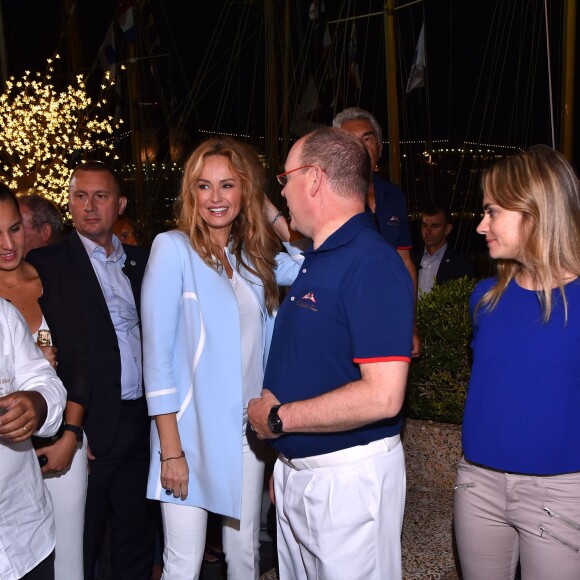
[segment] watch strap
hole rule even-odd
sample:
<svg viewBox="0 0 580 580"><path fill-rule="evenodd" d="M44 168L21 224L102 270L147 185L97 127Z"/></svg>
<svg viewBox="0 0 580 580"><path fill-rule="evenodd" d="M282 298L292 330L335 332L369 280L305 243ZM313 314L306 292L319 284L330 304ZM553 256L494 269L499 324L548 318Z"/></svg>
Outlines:
<svg viewBox="0 0 580 580"><path fill-rule="evenodd" d="M73 432L76 436L77 441L82 444L83 438L83 431L82 427L65 423L65 424L62 425L62 430L65 431L69 431Z"/></svg>
<svg viewBox="0 0 580 580"><path fill-rule="evenodd" d="M283 405L279 404L272 407L269 414L268 419L268 425L272 433L277 434L283 434L283 424L278 414L278 410Z"/></svg>

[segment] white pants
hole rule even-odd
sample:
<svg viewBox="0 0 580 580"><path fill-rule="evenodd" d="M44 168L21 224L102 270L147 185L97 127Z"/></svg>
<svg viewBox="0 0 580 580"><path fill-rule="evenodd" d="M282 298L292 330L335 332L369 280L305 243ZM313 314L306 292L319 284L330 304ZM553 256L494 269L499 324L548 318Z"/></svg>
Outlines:
<svg viewBox="0 0 580 580"><path fill-rule="evenodd" d="M280 460L275 463L274 478L278 531L277 537L280 580L336 580L340 578L374 580L396 580L402 577L401 538L406 486L404 455L400 439L396 436L371 443L372 447L360 446L328 454L295 461L296 469Z"/></svg>
<svg viewBox="0 0 580 580"><path fill-rule="evenodd" d="M85 506L87 487L88 466L87 459L87 440L86 435L83 439L83 446L78 448L75 453L71 465L67 471L57 475L48 475L44 477L45 484L51 495L53 503L56 529L55 572L55 580L61 580L82 579L84 575L83 566L83 541Z"/></svg>
<svg viewBox="0 0 580 580"><path fill-rule="evenodd" d="M222 538L227 567L227 576L229 580L259 580L259 541L261 506L264 483L264 462L255 455L244 436L243 445L243 482L241 520L224 517L222 524ZM204 552L207 524L207 511L197 507L161 502L165 542L164 555L163 580L198 580Z"/></svg>

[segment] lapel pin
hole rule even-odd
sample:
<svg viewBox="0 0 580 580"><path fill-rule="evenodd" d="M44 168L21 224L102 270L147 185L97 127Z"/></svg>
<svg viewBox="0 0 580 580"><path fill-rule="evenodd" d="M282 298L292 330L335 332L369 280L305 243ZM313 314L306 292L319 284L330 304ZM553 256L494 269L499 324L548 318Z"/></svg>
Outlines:
<svg viewBox="0 0 580 580"><path fill-rule="evenodd" d="M130 263L131 266L135 266L136 264L137 263L133 260L131 260Z"/></svg>

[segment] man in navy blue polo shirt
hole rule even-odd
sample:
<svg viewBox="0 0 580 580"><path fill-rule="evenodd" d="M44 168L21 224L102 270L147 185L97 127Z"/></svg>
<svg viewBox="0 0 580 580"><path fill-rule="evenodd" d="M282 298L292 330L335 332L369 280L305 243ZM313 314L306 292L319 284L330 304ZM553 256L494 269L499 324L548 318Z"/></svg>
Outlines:
<svg viewBox="0 0 580 580"><path fill-rule="evenodd" d="M359 139L342 130L325 127L300 139L289 152L284 173L279 176L291 215L291 227L312 239L301 271L282 304L276 320L261 398L249 402L249 421L260 438L271 439L279 454L274 473L275 498L277 505L280 580L303 578L330 579L344 578L401 579L401 554L400 539L405 493L404 457L399 435L412 340L414 294L411 278L395 251L377 231L364 205L370 178L370 159Z"/></svg>
<svg viewBox="0 0 580 580"><path fill-rule="evenodd" d="M356 107L350 107L337 114L333 121L333 127L341 128L355 136L361 140L371 159L371 167L372 177L366 200L366 211L374 215L376 226L381 234L397 251L408 270L413 280L416 293L417 291L417 270L411 255L412 242L405 193L400 189L390 182L380 177L375 171L382 152L382 129L375 117L369 111ZM415 326L414 332L412 356L419 356L421 349L421 341Z"/></svg>

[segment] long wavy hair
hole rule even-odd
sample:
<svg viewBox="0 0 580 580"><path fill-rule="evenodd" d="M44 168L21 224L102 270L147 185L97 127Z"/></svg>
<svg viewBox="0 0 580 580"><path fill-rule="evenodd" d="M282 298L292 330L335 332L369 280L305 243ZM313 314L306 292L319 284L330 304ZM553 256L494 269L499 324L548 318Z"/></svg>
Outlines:
<svg viewBox="0 0 580 580"><path fill-rule="evenodd" d="M486 169L482 175L482 190L500 206L508 210L520 212L522 216L520 226L521 260L498 260L497 282L482 298L479 305L494 309L510 281L521 272L527 275L536 289L542 306L544 323L548 321L552 312L552 289L558 287L562 295L567 319L567 304L564 288L566 281L564 277L566 272L573 276L580 276L580 190L578 178L569 162L558 152L544 145L537 145L517 155L504 160Z"/></svg>
<svg viewBox="0 0 580 580"><path fill-rule="evenodd" d="M278 305L278 292L274 272L276 264L275 256L279 249L279 243L268 223L264 201L266 186L266 174L254 149L250 146L227 137L208 139L195 149L186 162L179 195L176 201L176 214L178 218L178 229L184 232L189 238L193 248L207 265L219 272L223 268L217 257L221 253L221 249L211 241L209 227L200 215L196 186L206 159L212 156L221 156L227 159L235 176L240 180L242 193L240 214L234 220L230 235L232 253L236 256L238 272L242 265L260 279L264 287L266 307L271 315Z"/></svg>

